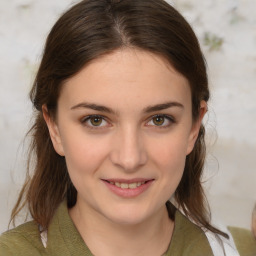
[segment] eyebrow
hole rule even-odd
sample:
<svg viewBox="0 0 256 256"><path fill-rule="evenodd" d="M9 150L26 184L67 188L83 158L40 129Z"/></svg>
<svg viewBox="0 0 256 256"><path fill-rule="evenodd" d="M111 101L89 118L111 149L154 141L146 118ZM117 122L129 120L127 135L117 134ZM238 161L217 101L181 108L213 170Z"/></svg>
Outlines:
<svg viewBox="0 0 256 256"><path fill-rule="evenodd" d="M102 112L107 112L105 113L113 114L117 112L114 110L105 106L92 103L89 103L83 102L81 103L80 103L71 107L71 110L82 108L86 108ZM173 107L178 107L183 109L184 107L181 103L177 102L165 102L167 103L158 104L146 107L143 110L144 113L149 113L164 110Z"/></svg>
<svg viewBox="0 0 256 256"><path fill-rule="evenodd" d="M81 102L83 103L80 103L72 107L71 106L71 110L72 110L80 108L86 108L102 112L110 113L112 114L115 112L112 109L105 106L100 105L91 103Z"/></svg>
<svg viewBox="0 0 256 256"><path fill-rule="evenodd" d="M143 111L143 112L147 113L163 110L173 107L178 107L183 109L184 107L181 103L177 102L166 102L168 103L164 103L151 106L146 107Z"/></svg>

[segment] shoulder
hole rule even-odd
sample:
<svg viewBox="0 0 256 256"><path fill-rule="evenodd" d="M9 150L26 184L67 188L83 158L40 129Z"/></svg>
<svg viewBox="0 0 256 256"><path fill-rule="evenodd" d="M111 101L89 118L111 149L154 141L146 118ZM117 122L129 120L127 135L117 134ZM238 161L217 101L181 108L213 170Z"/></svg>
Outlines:
<svg viewBox="0 0 256 256"><path fill-rule="evenodd" d="M228 229L232 235L233 238L236 246L241 256L255 256L256 254L256 241L250 231L246 229L234 227L228 227Z"/></svg>
<svg viewBox="0 0 256 256"><path fill-rule="evenodd" d="M12 255L40 255L40 251L42 248L42 244L40 239L40 235L37 224L35 222L31 221L21 225L11 230L7 231L0 236L0 255L2 256L3 255L7 256Z"/></svg>
<svg viewBox="0 0 256 256"><path fill-rule="evenodd" d="M193 223L190 220L177 210L175 214L175 226L171 243L167 255L184 255L211 256L213 255L211 247L203 230Z"/></svg>

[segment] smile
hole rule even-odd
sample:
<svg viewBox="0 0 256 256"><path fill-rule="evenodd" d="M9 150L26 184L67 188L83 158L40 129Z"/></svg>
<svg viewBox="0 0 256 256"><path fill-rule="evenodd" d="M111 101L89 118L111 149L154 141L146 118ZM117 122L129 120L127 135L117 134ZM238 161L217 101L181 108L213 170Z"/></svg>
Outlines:
<svg viewBox="0 0 256 256"><path fill-rule="evenodd" d="M126 183L114 182L110 181L109 183L116 186L117 187L124 189L134 189L141 186L142 185L146 183L146 181L142 182Z"/></svg>
<svg viewBox="0 0 256 256"><path fill-rule="evenodd" d="M147 180L145 179L137 179L135 180L102 180L111 192L121 197L128 198L130 198L138 196L143 193L150 188L154 181L154 179Z"/></svg>

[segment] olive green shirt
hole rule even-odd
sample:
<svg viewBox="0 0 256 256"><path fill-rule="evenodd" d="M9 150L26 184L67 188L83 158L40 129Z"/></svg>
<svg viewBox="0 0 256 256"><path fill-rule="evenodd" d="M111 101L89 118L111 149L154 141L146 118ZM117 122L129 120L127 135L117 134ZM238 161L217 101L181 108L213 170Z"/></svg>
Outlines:
<svg viewBox="0 0 256 256"><path fill-rule="evenodd" d="M45 248L42 243L38 226L34 221L26 223L16 228L3 233L0 237L0 256L9 256L13 255L18 256L36 256L40 255L44 256L48 255L75 256L92 256L92 254L80 235L73 223L68 213L68 211L65 201L58 208L48 229L48 236L47 247ZM171 242L167 251L163 256L212 256L213 254L208 241L203 231L184 216L178 211L175 212L175 226ZM241 229L233 228L229 230L231 231L241 256L256 256L256 243L249 231Z"/></svg>

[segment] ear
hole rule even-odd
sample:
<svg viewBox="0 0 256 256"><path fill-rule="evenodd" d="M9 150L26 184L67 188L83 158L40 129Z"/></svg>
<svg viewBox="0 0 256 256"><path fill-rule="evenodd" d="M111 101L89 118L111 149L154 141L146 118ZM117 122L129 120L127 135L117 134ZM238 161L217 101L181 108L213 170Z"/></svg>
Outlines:
<svg viewBox="0 0 256 256"><path fill-rule="evenodd" d="M44 104L42 107L43 116L46 123L48 127L49 132L53 146L56 152L57 153L62 156L66 155L64 153L64 152L61 140L61 135L60 137L59 129L56 123L51 116L50 116L46 105Z"/></svg>
<svg viewBox="0 0 256 256"><path fill-rule="evenodd" d="M188 144L187 149L187 155L190 154L193 149L197 138L199 133L202 121L204 116L207 111L207 103L205 101L201 101L200 104L199 118L196 120L194 122L192 126L191 132L190 132Z"/></svg>

